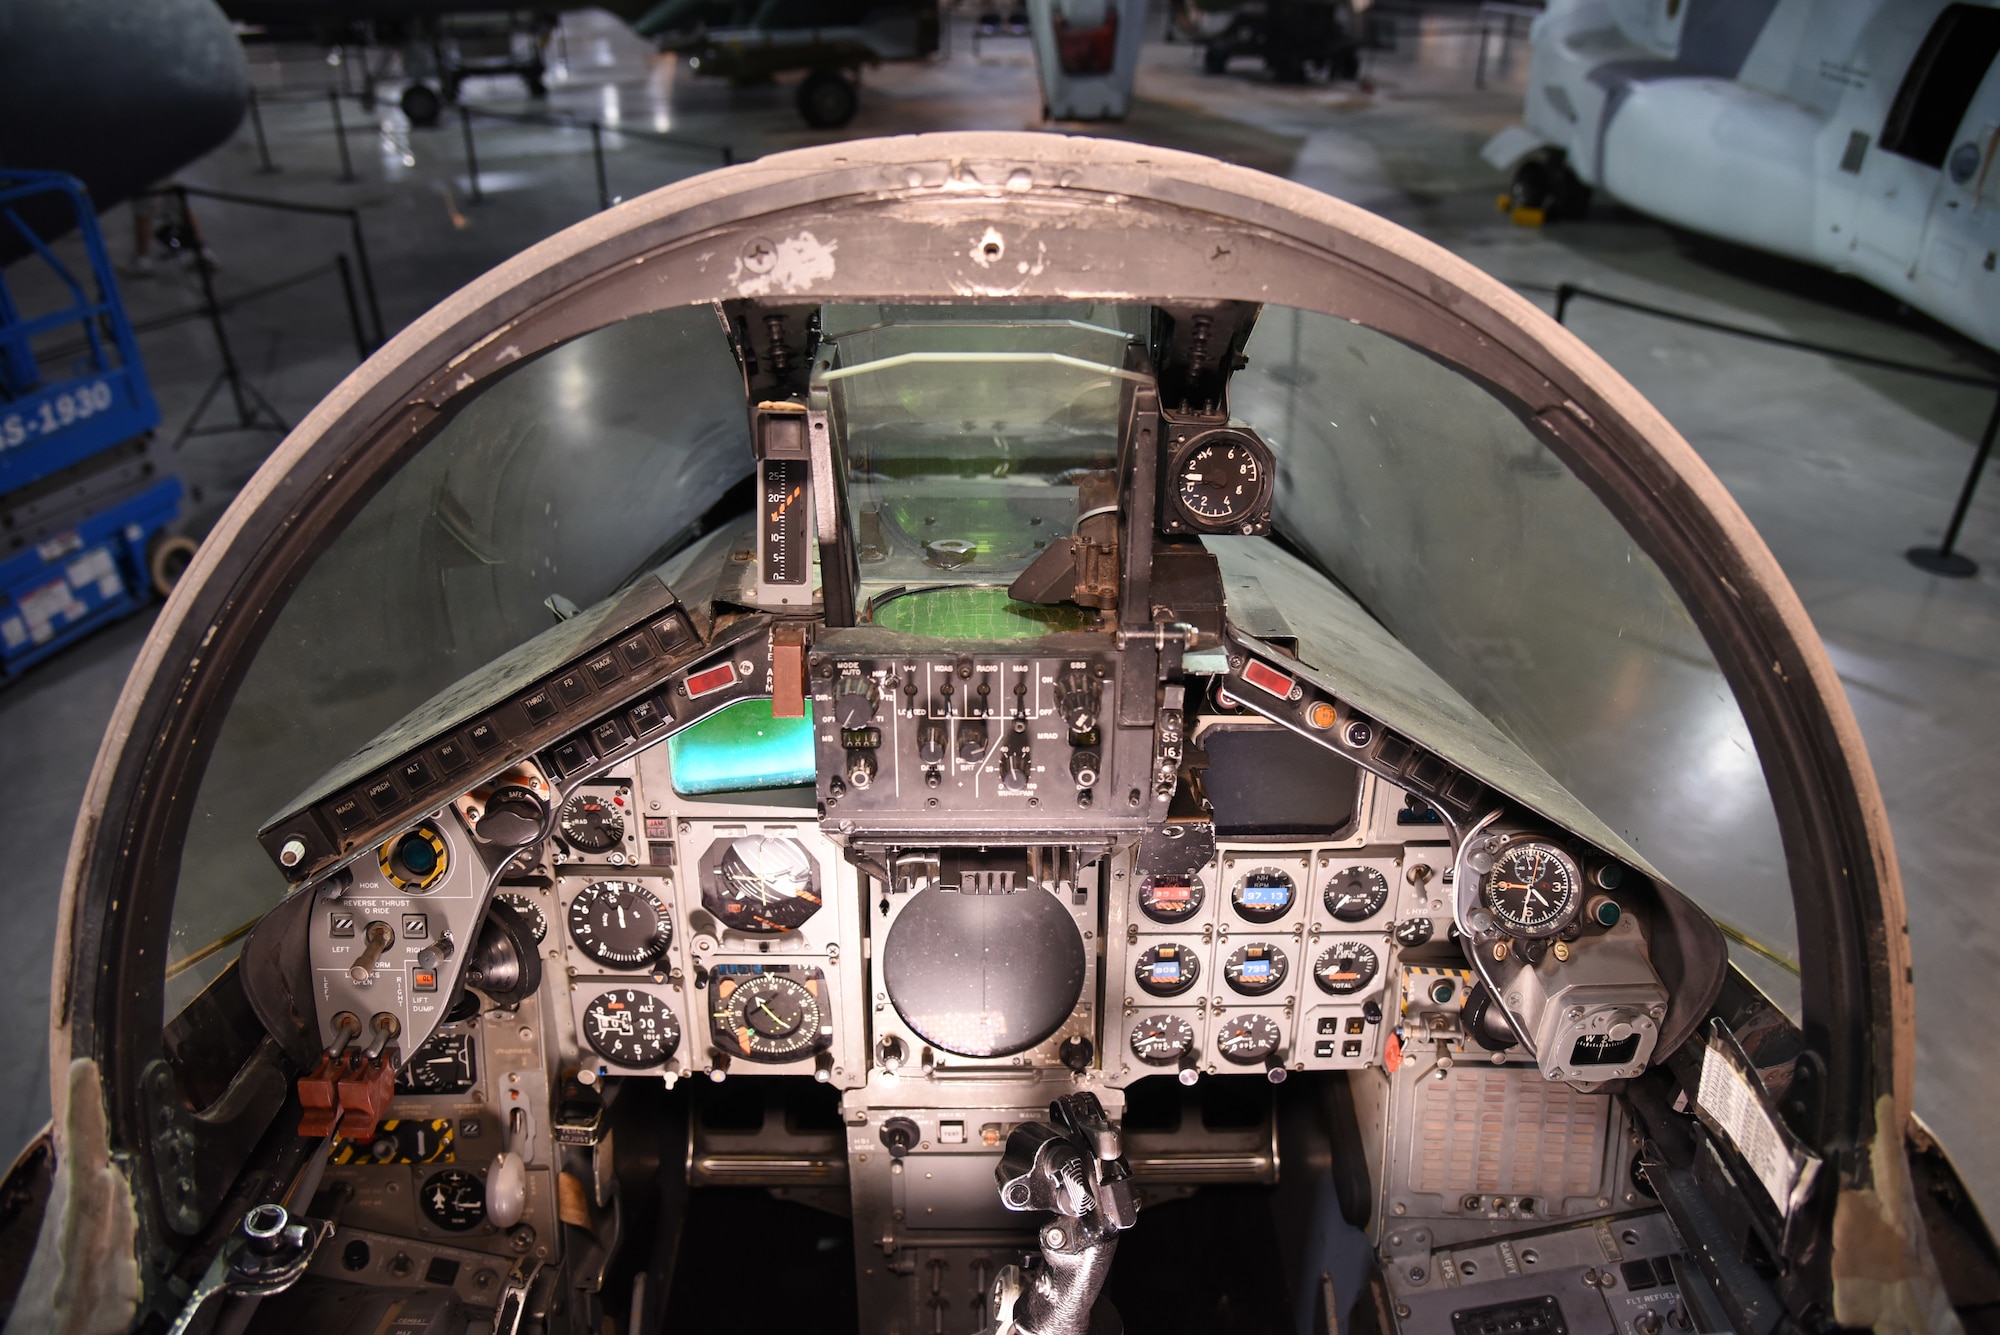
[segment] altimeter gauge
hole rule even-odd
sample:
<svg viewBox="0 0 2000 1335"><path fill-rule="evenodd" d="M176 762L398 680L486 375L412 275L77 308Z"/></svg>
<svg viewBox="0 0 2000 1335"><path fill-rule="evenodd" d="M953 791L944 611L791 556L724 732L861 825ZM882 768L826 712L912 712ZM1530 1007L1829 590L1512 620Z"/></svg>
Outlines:
<svg viewBox="0 0 2000 1335"><path fill-rule="evenodd" d="M619 988L598 995L585 1008L582 1019L583 1037L590 1047L609 1062L632 1069L657 1066L669 1059L677 1049L681 1035L679 1021L669 1006L653 993L637 988Z"/></svg>
<svg viewBox="0 0 2000 1335"><path fill-rule="evenodd" d="M615 798L605 793L583 793L571 798L561 810L558 827L561 837L573 848L584 853L603 854L619 846L625 835L625 818Z"/></svg>

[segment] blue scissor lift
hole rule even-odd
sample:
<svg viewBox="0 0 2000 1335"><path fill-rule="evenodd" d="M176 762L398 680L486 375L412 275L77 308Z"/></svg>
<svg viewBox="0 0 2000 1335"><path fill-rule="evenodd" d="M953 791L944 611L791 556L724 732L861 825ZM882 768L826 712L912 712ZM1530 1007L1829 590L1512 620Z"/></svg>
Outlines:
<svg viewBox="0 0 2000 1335"><path fill-rule="evenodd" d="M0 672L11 677L91 631L140 608L172 583L188 547L167 535L179 512L183 488L177 477L161 474L150 455L151 433L160 420L90 201L80 181L61 173L0 170L0 242L29 252L18 264L46 264L68 297L50 310L23 312L0 269ZM91 272L79 277L23 216L45 219L66 206L73 214Z"/></svg>

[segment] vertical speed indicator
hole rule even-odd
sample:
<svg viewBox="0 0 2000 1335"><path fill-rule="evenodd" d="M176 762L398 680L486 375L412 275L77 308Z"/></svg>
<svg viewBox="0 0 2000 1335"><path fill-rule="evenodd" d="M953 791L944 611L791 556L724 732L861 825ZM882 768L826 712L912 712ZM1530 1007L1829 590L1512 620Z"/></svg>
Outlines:
<svg viewBox="0 0 2000 1335"><path fill-rule="evenodd" d="M768 459L760 464L760 552L762 581L771 584L805 585L809 580L811 555L808 540L810 506L809 467L805 460Z"/></svg>

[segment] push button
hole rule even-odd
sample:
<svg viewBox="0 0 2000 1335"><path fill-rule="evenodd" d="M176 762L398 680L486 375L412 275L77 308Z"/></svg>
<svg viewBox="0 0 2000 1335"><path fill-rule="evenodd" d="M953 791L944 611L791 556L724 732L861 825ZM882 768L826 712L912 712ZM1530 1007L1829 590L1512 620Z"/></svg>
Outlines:
<svg viewBox="0 0 2000 1335"><path fill-rule="evenodd" d="M592 740L600 755L609 755L622 747L627 739L624 729L617 719L607 719L592 730Z"/></svg>
<svg viewBox="0 0 2000 1335"><path fill-rule="evenodd" d="M607 652L594 657L584 665L592 680L600 686L604 686L616 681L622 672L615 653Z"/></svg>
<svg viewBox="0 0 2000 1335"><path fill-rule="evenodd" d="M687 623L678 616L669 616L657 622L651 628L654 637L664 652L671 654L689 638L691 633Z"/></svg>
<svg viewBox="0 0 2000 1335"><path fill-rule="evenodd" d="M412 991L418 993L435 993L438 989L438 976L435 969L418 966L412 969Z"/></svg>
<svg viewBox="0 0 2000 1335"><path fill-rule="evenodd" d="M344 910L334 910L329 915L329 937L339 939L350 939L355 937L357 932L356 917L352 912Z"/></svg>
<svg viewBox="0 0 2000 1335"><path fill-rule="evenodd" d="M473 726L468 732L468 736L474 749L482 755L501 745L501 736L489 721L481 721Z"/></svg>
<svg viewBox="0 0 2000 1335"><path fill-rule="evenodd" d="M587 744L579 741L571 741L558 748L554 754L554 764L566 776L582 772L595 758L589 751Z"/></svg>
<svg viewBox="0 0 2000 1335"><path fill-rule="evenodd" d="M387 814L393 811L400 803L400 794L393 780L386 775L373 781L363 790L369 802L378 813Z"/></svg>
<svg viewBox="0 0 2000 1335"><path fill-rule="evenodd" d="M632 635L621 641L617 647L618 652L628 667L636 670L654 656L654 652L644 633L640 632Z"/></svg>
<svg viewBox="0 0 2000 1335"><path fill-rule="evenodd" d="M554 715L557 705L547 689L538 689L523 697L521 702L524 710L532 722L541 722Z"/></svg>
<svg viewBox="0 0 2000 1335"><path fill-rule="evenodd" d="M402 935L408 939L428 939L428 930L427 915L423 913L404 913L402 917Z"/></svg>
<svg viewBox="0 0 2000 1335"><path fill-rule="evenodd" d="M662 726L664 722L655 706L649 701L643 701L628 710L626 715L636 735L645 735Z"/></svg>
<svg viewBox="0 0 2000 1335"><path fill-rule="evenodd" d="M335 823L344 833L351 833L367 823L369 815L358 795L349 795L332 804L327 810Z"/></svg>
<svg viewBox="0 0 2000 1335"><path fill-rule="evenodd" d="M433 748L432 758L437 762L440 772L448 775L462 769L469 761L469 757L463 744L455 740L448 740Z"/></svg>
<svg viewBox="0 0 2000 1335"><path fill-rule="evenodd" d="M413 791L420 790L428 786L432 780L432 774L428 762L419 756L405 763L398 772L403 783Z"/></svg>
<svg viewBox="0 0 2000 1335"><path fill-rule="evenodd" d="M566 704L574 704L586 698L593 690L583 671L573 670L557 676L553 683L555 691Z"/></svg>

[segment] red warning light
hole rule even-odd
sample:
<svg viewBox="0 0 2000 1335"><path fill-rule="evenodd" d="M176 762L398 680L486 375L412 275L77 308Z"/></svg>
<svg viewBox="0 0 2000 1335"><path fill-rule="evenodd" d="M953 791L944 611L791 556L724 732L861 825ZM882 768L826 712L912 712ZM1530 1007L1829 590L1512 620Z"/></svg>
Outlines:
<svg viewBox="0 0 2000 1335"><path fill-rule="evenodd" d="M1247 662L1243 670L1243 678L1246 683L1282 699L1289 697L1295 685L1295 678L1279 672L1259 661L1252 659Z"/></svg>
<svg viewBox="0 0 2000 1335"><path fill-rule="evenodd" d="M726 688L734 683L736 675L733 665L724 663L689 675L686 681L687 696L691 699L699 698Z"/></svg>

